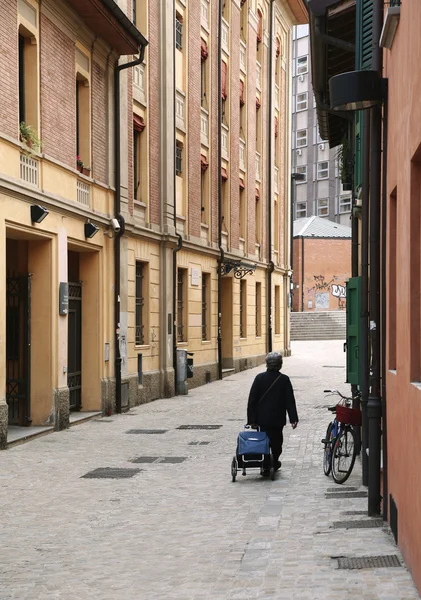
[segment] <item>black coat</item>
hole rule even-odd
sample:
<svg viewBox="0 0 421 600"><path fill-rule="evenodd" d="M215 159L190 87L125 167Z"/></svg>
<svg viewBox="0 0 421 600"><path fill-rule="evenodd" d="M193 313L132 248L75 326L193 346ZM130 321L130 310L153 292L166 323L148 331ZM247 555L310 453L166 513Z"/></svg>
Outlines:
<svg viewBox="0 0 421 600"><path fill-rule="evenodd" d="M298 417L295 399L292 385L288 376L280 373L279 371L267 371L257 375L253 383L250 391L247 412L247 419L249 424L257 424L263 427L283 427L286 423L286 412L291 423L298 422ZM259 401L272 384L280 375L280 377L265 396L261 402Z"/></svg>

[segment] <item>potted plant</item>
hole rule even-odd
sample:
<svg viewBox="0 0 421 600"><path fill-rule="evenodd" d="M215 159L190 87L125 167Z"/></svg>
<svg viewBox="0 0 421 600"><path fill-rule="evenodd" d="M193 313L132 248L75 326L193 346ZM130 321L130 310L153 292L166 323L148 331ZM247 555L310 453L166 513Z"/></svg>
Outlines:
<svg viewBox="0 0 421 600"><path fill-rule="evenodd" d="M83 167L84 169L84 164L79 155L78 156L77 154L76 159L77 170L82 173Z"/></svg>
<svg viewBox="0 0 421 600"><path fill-rule="evenodd" d="M38 152L40 149L42 144L34 128L22 121L19 127L20 140L26 147L35 152Z"/></svg>
<svg viewBox="0 0 421 600"><path fill-rule="evenodd" d="M90 168L83 166L82 169L82 174L87 175L85 176L90 176L91 170Z"/></svg>

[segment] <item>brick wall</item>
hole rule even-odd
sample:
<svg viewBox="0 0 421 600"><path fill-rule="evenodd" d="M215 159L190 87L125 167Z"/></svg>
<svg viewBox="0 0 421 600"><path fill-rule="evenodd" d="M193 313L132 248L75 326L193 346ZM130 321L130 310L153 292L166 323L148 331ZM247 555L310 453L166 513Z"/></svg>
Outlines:
<svg viewBox="0 0 421 600"><path fill-rule="evenodd" d="M45 153L74 168L76 164L76 113L75 90L75 43L53 24L45 15L41 15L40 22L41 31L40 58L41 86L41 136Z"/></svg>
<svg viewBox="0 0 421 600"><path fill-rule="evenodd" d="M240 11L235 3L231 3L231 14L230 33L231 37L229 75L230 79L229 94L230 92L230 111L231 115L230 124L230 217L230 246L235 249L239 249L240 223L239 207L240 203L239 178L239 142L240 120L240 60L239 56L240 24Z"/></svg>
<svg viewBox="0 0 421 600"><path fill-rule="evenodd" d="M160 221L160 137L159 114L160 108L159 81L160 68L159 65L159 23L160 19L159 10L159 0L149 0L148 47L148 53L147 57L148 63L148 113L145 134L149 135L149 191L150 217L151 223L159 225Z"/></svg>
<svg viewBox="0 0 421 600"><path fill-rule="evenodd" d="M188 194L188 226L190 235L200 237L201 211L201 168L200 164L201 144L200 134L201 120L201 27L200 20L201 2L189 2L188 33L188 86L187 90L188 96L188 180L187 184Z"/></svg>
<svg viewBox="0 0 421 600"><path fill-rule="evenodd" d="M0 52L2 57L1 66L0 107L0 127L2 132L14 138L18 137L19 118L17 98L18 98L18 43L17 20L17 2L1 2Z"/></svg>
<svg viewBox="0 0 421 600"><path fill-rule="evenodd" d="M133 68L129 68L126 70L127 78L127 98L128 112L127 124L128 132L128 166L128 207L130 215L133 215L134 205L134 179L133 156ZM134 59L134 56L129 58Z"/></svg>
<svg viewBox="0 0 421 600"><path fill-rule="evenodd" d="M256 250L255 246L256 240L255 215L255 196L256 182L255 178L256 136L256 71L255 67L256 61L256 32L249 24L247 39L247 89L246 93L247 99L247 181L247 205L248 222L247 245L248 253L254 256ZM260 203L264 201L261 193Z"/></svg>
<svg viewBox="0 0 421 600"><path fill-rule="evenodd" d="M294 288L293 311L302 311L302 293L304 284L304 311L316 311L316 295L321 294L328 294L328 305L325 310L334 310L345 307L345 298L337 298L338 286L345 287L346 280L351 276L351 239L304 239L304 283L302 280L302 238L294 239ZM311 301L312 307L308 308ZM299 285L298 290L295 285Z"/></svg>
<svg viewBox="0 0 421 600"><path fill-rule="evenodd" d="M210 175L211 183L211 220L212 218L211 237L212 241L218 243L218 184L219 168L217 159L218 137L218 45L217 35L218 27L218 2L210 2L211 35L210 54L208 60L211 60L211 103L210 126L210 134L209 138L211 155L211 171Z"/></svg>
<svg viewBox="0 0 421 600"><path fill-rule="evenodd" d="M107 112L107 91L106 72L103 67L96 62L92 60L92 73L91 77L92 95L92 176L99 181L106 183L108 182L107 163L107 121L108 117Z"/></svg>

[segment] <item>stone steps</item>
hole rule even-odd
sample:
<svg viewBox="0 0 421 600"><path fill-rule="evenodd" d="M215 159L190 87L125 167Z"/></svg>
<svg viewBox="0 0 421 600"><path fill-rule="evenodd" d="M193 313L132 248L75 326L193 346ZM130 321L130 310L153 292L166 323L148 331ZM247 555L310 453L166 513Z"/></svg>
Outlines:
<svg viewBox="0 0 421 600"><path fill-rule="evenodd" d="M291 313L291 340L325 340L346 339L346 311L325 311L323 312L315 312Z"/></svg>

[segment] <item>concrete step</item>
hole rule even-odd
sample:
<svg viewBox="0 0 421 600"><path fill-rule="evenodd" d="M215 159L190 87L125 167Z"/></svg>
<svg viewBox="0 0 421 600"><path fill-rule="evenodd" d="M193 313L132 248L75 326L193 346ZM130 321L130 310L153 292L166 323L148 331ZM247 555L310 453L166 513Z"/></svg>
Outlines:
<svg viewBox="0 0 421 600"><path fill-rule="evenodd" d="M313 312L291 313L291 340L297 340L345 340L346 336L346 313L343 311L325 311L323 312Z"/></svg>

